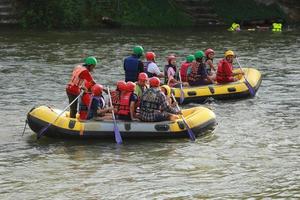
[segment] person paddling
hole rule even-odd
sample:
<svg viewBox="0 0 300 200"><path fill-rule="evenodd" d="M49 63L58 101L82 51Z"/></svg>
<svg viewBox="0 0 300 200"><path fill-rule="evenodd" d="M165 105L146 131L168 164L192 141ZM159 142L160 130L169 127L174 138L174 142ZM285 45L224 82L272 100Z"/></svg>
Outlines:
<svg viewBox="0 0 300 200"><path fill-rule="evenodd" d="M164 66L166 67L164 68L165 76L165 84L169 85L171 87L180 87L181 81L180 83L178 75L179 73L177 69L176 62L176 57L173 55L169 55L167 58L167 60L168 64ZM187 86L190 85L186 82L182 82L183 86Z"/></svg>
<svg viewBox="0 0 300 200"><path fill-rule="evenodd" d="M125 58L123 67L125 71L125 81L127 82L129 81L136 82L138 78L139 73L144 72L144 66L141 60L140 59L144 54L144 50L142 46L135 46L133 49L133 54L130 56L126 58Z"/></svg>
<svg viewBox="0 0 300 200"><path fill-rule="evenodd" d="M221 60L218 64L217 74L216 79L219 84L220 82L220 84L233 82L238 80L239 79L233 76L235 76L241 74L243 74L243 72L233 73L233 60L235 55L233 51L229 50L227 50L224 55L225 58Z"/></svg>
<svg viewBox="0 0 300 200"><path fill-rule="evenodd" d="M80 89L89 90L95 83L95 82L91 74L97 64L97 60L95 57L91 56L84 59L84 63L76 66L73 71L72 74L70 82L69 82L66 87L66 91L70 104L80 93ZM77 99L70 107L70 117L72 118L76 118L77 109L78 103Z"/></svg>

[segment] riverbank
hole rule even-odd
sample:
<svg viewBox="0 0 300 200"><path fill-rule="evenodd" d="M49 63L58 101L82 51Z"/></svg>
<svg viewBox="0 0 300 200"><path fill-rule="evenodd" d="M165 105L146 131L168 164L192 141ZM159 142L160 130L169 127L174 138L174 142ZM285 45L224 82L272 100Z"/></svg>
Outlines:
<svg viewBox="0 0 300 200"><path fill-rule="evenodd" d="M56 0L43 2L43 5L37 0L26 1L16 0L12 1L0 0L0 25L12 25L27 29L42 29L46 30L57 29L72 29L76 30L80 29L107 28L133 27L148 28L157 28L174 27L178 28L210 26L229 26L234 22L246 27L269 26L274 22L280 22L285 26L299 24L300 20L300 2L277 0L262 1L258 0L233 0L229 1L205 0L176 0L166 1L144 0L135 1L131 0L126 0L122 1L116 0L91 0L87 1L73 0L66 0L62 1Z"/></svg>

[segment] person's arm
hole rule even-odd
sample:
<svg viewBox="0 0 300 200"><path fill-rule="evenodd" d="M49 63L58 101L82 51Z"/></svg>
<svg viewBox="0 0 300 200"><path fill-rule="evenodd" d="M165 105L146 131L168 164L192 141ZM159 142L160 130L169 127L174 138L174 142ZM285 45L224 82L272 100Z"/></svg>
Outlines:
<svg viewBox="0 0 300 200"><path fill-rule="evenodd" d="M103 116L104 114L114 109L113 107L101 108L105 106L102 105L102 101L100 101L99 103L98 101L97 110L97 115Z"/></svg>
<svg viewBox="0 0 300 200"><path fill-rule="evenodd" d="M212 61L210 60L209 60L205 63L207 63L211 70L216 71L215 67L214 66Z"/></svg>
<svg viewBox="0 0 300 200"><path fill-rule="evenodd" d="M177 109L171 107L169 103L166 98L166 96L162 93L159 94L160 102L162 103L161 105L161 109L164 111L175 114L179 114L178 113Z"/></svg>
<svg viewBox="0 0 300 200"><path fill-rule="evenodd" d="M167 72L168 78L168 83L166 84L171 85L169 84L173 85L172 84L180 83L180 81L178 81L174 78L175 74L175 73L174 69L170 67Z"/></svg>
<svg viewBox="0 0 300 200"><path fill-rule="evenodd" d="M164 73L160 71L159 67L154 63L150 63L153 65L151 68L153 70L149 71L157 76L157 77L162 78L164 77Z"/></svg>
<svg viewBox="0 0 300 200"><path fill-rule="evenodd" d="M136 118L136 103L138 99L138 96L134 93L133 92L130 98L130 116L132 120L135 118Z"/></svg>
<svg viewBox="0 0 300 200"><path fill-rule="evenodd" d="M132 121L135 117L136 116L135 111L135 102L131 101L130 104L130 115Z"/></svg>
<svg viewBox="0 0 300 200"><path fill-rule="evenodd" d="M84 84L81 86L84 90L88 91L92 86L96 84L96 83L93 78L91 74L88 70L84 70L80 75L80 79L83 79L84 80Z"/></svg>

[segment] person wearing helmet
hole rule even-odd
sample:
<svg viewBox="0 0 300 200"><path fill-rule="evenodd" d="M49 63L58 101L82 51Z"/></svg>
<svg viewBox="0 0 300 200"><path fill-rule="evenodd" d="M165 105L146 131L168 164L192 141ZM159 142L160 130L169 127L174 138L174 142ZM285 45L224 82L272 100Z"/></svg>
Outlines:
<svg viewBox="0 0 300 200"><path fill-rule="evenodd" d="M216 78L217 82L221 84L226 83L233 82L238 80L235 76L239 74L244 74L240 72L238 73L233 73L233 60L235 55L233 51L229 50L227 50L224 55L224 59L221 60L218 64L218 66Z"/></svg>
<svg viewBox="0 0 300 200"><path fill-rule="evenodd" d="M148 75L146 73L142 72L143 73L140 73L138 77L138 81L136 83L135 93L138 97L139 98L141 97L144 92L148 87L147 85L148 79Z"/></svg>
<svg viewBox="0 0 300 200"><path fill-rule="evenodd" d="M133 54L130 56L124 59L124 62L123 67L125 71L125 81L127 82L129 81L136 82L138 78L138 74L142 72L144 72L144 66L141 60L140 59L144 54L144 50L142 46L135 46L133 49Z"/></svg>
<svg viewBox="0 0 300 200"><path fill-rule="evenodd" d="M116 86L116 90L114 90L110 91L110 93L112 100L112 104L115 110L118 110L119 109L120 99L121 93L127 90L127 85L125 81L121 80L119 80L118 82L117 80Z"/></svg>
<svg viewBox="0 0 300 200"><path fill-rule="evenodd" d="M130 81L125 85L127 85L126 90L122 92L121 92L119 104L119 107L116 113L118 118L119 119L128 121L136 119L136 103L138 99L137 95L134 93L136 85L136 84Z"/></svg>
<svg viewBox="0 0 300 200"><path fill-rule="evenodd" d="M195 54L195 56L196 62L193 62L191 67L191 71L189 75L188 76L189 85L194 86L205 85L213 83L207 73L205 64L203 60L204 60L204 52L202 51L197 51Z"/></svg>
<svg viewBox="0 0 300 200"><path fill-rule="evenodd" d="M186 57L186 61L183 63L182 64L180 69L180 73L179 75L181 79L182 82L188 82L188 70L191 66L191 65L195 60L195 56L193 55L189 55Z"/></svg>
<svg viewBox="0 0 300 200"><path fill-rule="evenodd" d="M205 57L206 55L205 62L207 70L209 76L211 76L211 79L214 80L215 80L216 76L216 68L214 66L213 61L215 53L213 49L210 48L205 50Z"/></svg>
<svg viewBox="0 0 300 200"><path fill-rule="evenodd" d="M164 75L160 70L156 63L155 64L155 60L156 56L154 52L147 52L145 56L146 56L146 60L148 61L144 62L144 70L147 74L149 78L150 78L155 76L160 78L164 77Z"/></svg>
<svg viewBox="0 0 300 200"><path fill-rule="evenodd" d="M89 90L95 83L95 82L91 74L93 71L98 62L96 58L92 56L91 56L84 59L84 63L77 65L74 69L72 73L71 79L67 85L66 87L66 91L70 104L80 93L80 89ZM77 101L76 101L71 105L70 106L70 115L71 119L76 117L77 109Z"/></svg>
<svg viewBox="0 0 300 200"><path fill-rule="evenodd" d="M175 103L174 102L173 98L171 98L171 94L175 92L173 91L172 90L168 85L163 85L161 86L160 87L161 91L165 94L167 100L170 105L175 106L171 104Z"/></svg>
<svg viewBox="0 0 300 200"><path fill-rule="evenodd" d="M178 72L176 64L176 57L174 55L170 55L167 57L167 61L168 63L169 64L165 65L164 71L165 75L165 84L169 85L171 87L180 87L181 82L180 81L178 76ZM181 83L185 86L188 86L188 83L186 82Z"/></svg>
<svg viewBox="0 0 300 200"><path fill-rule="evenodd" d="M175 108L171 107L171 106L167 100L165 95L160 89L160 81L157 77L153 77L149 79L150 87L150 88L146 90L141 99L140 114L140 118L142 121L151 122L155 122L169 120L175 121L179 117L175 114L177 114L181 113Z"/></svg>
<svg viewBox="0 0 300 200"><path fill-rule="evenodd" d="M112 110L114 108L112 107L105 108L105 101L103 96L102 95L103 90L103 86L99 84L95 84L91 89L92 93L85 93L83 96L79 105L80 106L79 108L80 120L88 120L93 118L102 117L108 112Z"/></svg>

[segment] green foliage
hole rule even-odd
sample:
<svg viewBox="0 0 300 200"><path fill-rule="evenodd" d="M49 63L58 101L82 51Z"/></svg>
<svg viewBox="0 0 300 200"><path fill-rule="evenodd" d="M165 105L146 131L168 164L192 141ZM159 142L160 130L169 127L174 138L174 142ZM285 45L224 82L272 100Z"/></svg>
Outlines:
<svg viewBox="0 0 300 200"><path fill-rule="evenodd" d="M82 25L83 17L83 6L80 0L51 0L47 1L41 0L28 0L23 3L26 8L21 19L21 25L25 28L40 28L44 29L63 28L71 28L78 27Z"/></svg>
<svg viewBox="0 0 300 200"><path fill-rule="evenodd" d="M119 19L123 24L135 26L152 27L168 27L183 26L187 26L192 25L191 20L183 13L179 9L175 7L170 3L172 1L160 0L123 0L120 5L121 9Z"/></svg>
<svg viewBox="0 0 300 200"><path fill-rule="evenodd" d="M235 22L239 22L244 20L248 20L271 19L285 19L286 17L284 13L281 8L277 4L273 4L268 6L264 4L256 2L253 0L225 0L227 1L214 0L214 7L218 15L219 16L224 19L225 22L230 23Z"/></svg>
<svg viewBox="0 0 300 200"><path fill-rule="evenodd" d="M191 20L177 8L170 3L173 1L161 0L102 0L84 0L86 1L78 0L19 0L19 4L22 4L22 10L25 10L21 17L21 23L22 27L27 28L52 29L63 28L95 27L101 25L103 16L111 17L113 20L121 22L124 25L150 27L164 27L187 26L192 25Z"/></svg>

